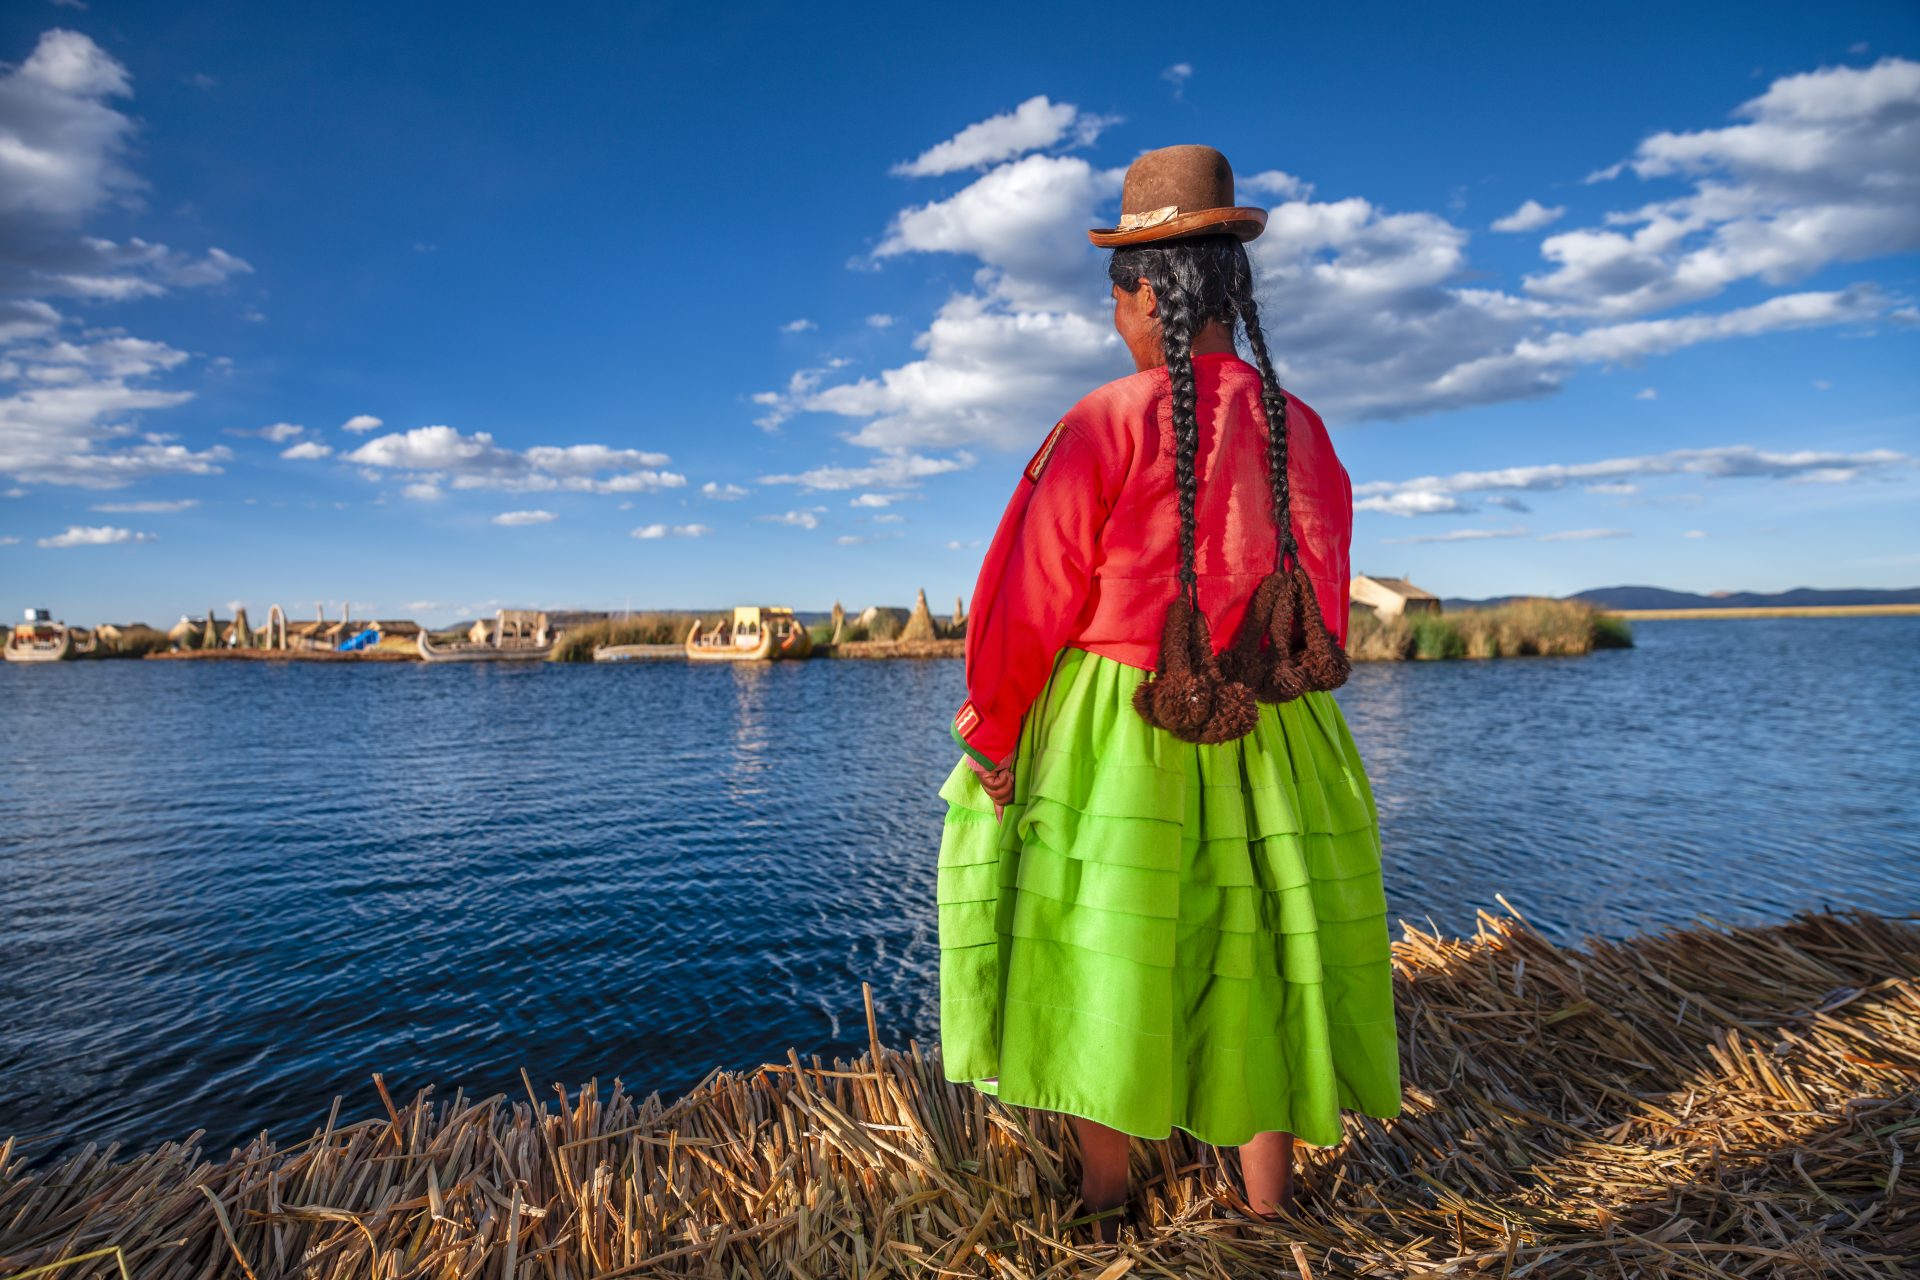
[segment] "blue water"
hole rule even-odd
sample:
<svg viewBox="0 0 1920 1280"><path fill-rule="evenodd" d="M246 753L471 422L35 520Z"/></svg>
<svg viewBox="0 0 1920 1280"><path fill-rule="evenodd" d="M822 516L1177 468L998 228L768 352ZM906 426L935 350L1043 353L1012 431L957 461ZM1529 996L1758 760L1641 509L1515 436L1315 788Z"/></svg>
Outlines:
<svg viewBox="0 0 1920 1280"><path fill-rule="evenodd" d="M351 1116L377 1108L368 1073L380 1070L397 1096L429 1083L484 1092L598 1078L673 1097L711 1069L863 1049L862 980L871 983L886 1041L938 1038L934 872L942 808L935 791L956 758L945 727L963 692L957 661L821 662L759 666L463 666L125 662L0 668L7 734L0 800L0 1134L57 1135L26 1149L43 1154L100 1138L142 1147L204 1127L215 1151L262 1129L303 1137L342 1093ZM1708 916L1728 923L1774 919L1818 905L1920 910L1920 618L1639 623L1635 650L1568 659L1360 665L1339 696L1367 763L1381 812L1390 905L1395 916L1465 932L1498 892L1552 936L1619 935Z"/></svg>

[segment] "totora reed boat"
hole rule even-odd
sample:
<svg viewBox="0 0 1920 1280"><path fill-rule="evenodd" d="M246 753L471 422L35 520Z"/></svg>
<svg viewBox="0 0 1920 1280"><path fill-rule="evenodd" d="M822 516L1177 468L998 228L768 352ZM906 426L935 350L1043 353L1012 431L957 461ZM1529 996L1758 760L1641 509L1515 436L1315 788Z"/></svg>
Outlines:
<svg viewBox="0 0 1920 1280"><path fill-rule="evenodd" d="M812 637L788 607L742 606L735 608L733 618L706 632L697 620L690 629L685 642L687 658L697 661L760 661L807 658L812 652Z"/></svg>
<svg viewBox="0 0 1920 1280"><path fill-rule="evenodd" d="M554 636L545 613L529 610L499 610L491 625L477 623L467 640L435 642L423 628L416 638L417 651L424 661L436 663L520 661L547 660L554 648Z"/></svg>
<svg viewBox="0 0 1920 1280"><path fill-rule="evenodd" d="M94 633L82 628L74 628L53 619L49 610L42 608L30 608L25 611L25 621L16 625L7 635L3 655L8 662L31 663L55 662L94 653L98 642Z"/></svg>

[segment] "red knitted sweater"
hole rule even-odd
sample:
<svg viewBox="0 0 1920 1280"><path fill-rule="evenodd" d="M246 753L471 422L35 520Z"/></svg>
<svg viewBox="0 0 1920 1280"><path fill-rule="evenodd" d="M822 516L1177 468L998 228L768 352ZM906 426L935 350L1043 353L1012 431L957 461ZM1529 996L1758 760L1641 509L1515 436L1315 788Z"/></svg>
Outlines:
<svg viewBox="0 0 1920 1280"><path fill-rule="evenodd" d="M1024 715L1049 675L1060 647L1073 646L1140 668L1155 669L1164 611L1177 592L1179 531L1169 375L1164 365L1112 381L1084 397L1054 426L1024 469L987 550L969 607L965 649L966 699L952 720L952 737L989 769L1012 758ZM1231 643L1256 583L1277 564L1268 470L1266 428L1258 369L1230 352L1195 355L1198 432L1195 520L1197 588L1216 651ZM1301 556L1330 629L1344 645L1347 630L1352 503L1350 482L1317 412L1289 393L1287 419L1291 516Z"/></svg>

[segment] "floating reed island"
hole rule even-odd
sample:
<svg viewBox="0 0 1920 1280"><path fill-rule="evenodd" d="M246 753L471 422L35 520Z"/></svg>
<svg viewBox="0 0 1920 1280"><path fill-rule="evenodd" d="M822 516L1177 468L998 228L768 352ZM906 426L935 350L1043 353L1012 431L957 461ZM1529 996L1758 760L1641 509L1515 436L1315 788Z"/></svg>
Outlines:
<svg viewBox="0 0 1920 1280"><path fill-rule="evenodd" d="M312 1137L282 1144L266 1135L211 1160L190 1139L132 1158L95 1146L36 1170L24 1141L0 1145L0 1277L194 1277L814 1277L1322 1277L1349 1276L1900 1277L1920 1258L1920 1148L1920 921L1811 912L1771 927L1699 926L1625 940L1558 947L1509 910L1461 940L1406 927L1394 950L1406 1109L1392 1122L1350 1116L1346 1143L1303 1152L1297 1211L1268 1223L1250 1219L1238 1194L1237 1154L1189 1138L1133 1143L1134 1207L1117 1245L1097 1245L1075 1196L1079 1155L1061 1116L1013 1107L945 1079L935 1050L883 1048L867 993L868 1051L851 1061L788 1058L741 1074L716 1071L672 1103L597 1085L500 1095L393 1098L376 1075L364 1101L373 1118L340 1123L341 1104Z"/></svg>

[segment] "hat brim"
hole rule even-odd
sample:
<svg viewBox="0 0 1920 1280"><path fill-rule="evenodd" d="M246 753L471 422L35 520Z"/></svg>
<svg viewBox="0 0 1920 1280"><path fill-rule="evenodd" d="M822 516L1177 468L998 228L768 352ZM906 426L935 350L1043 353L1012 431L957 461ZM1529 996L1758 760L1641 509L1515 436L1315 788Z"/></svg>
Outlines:
<svg viewBox="0 0 1920 1280"><path fill-rule="evenodd" d="M1088 238L1097 247L1116 247L1200 234L1230 233L1243 242L1259 236L1266 226L1267 210L1253 207L1228 207L1193 211L1177 215L1153 226L1123 230L1116 227L1088 229Z"/></svg>

